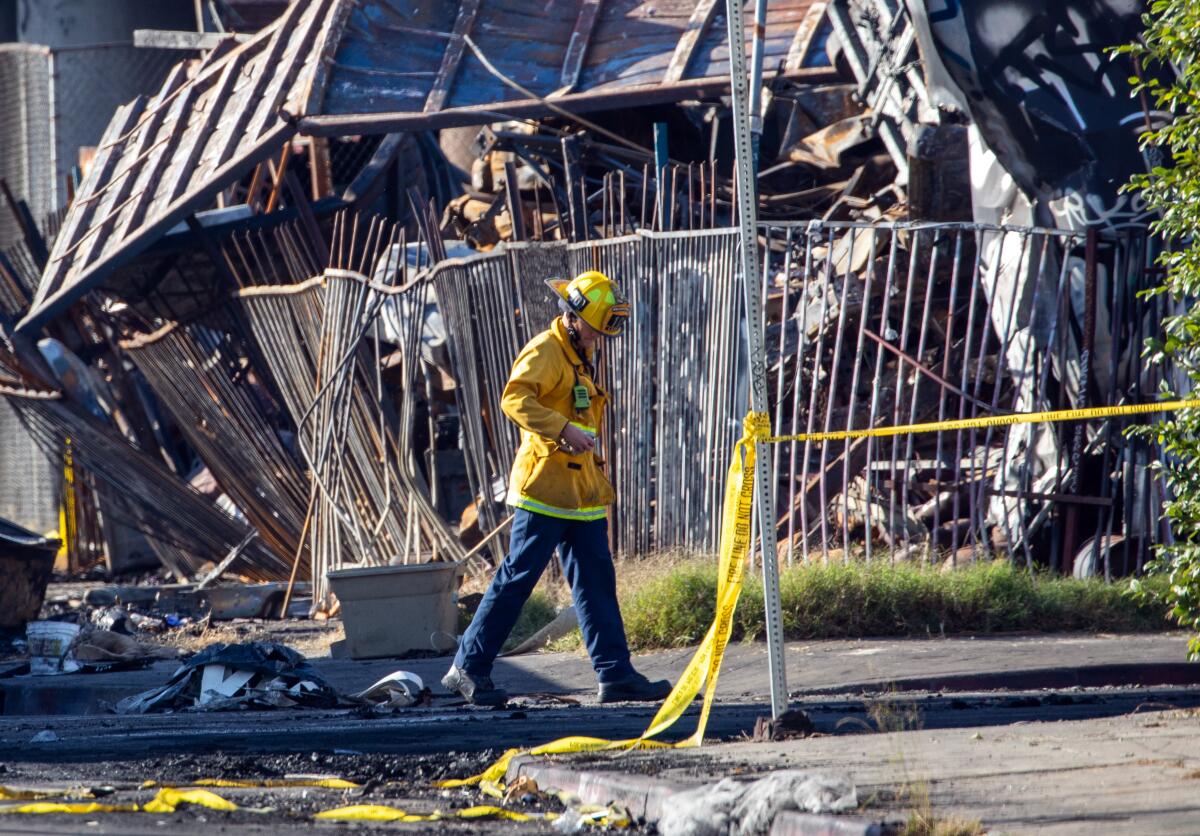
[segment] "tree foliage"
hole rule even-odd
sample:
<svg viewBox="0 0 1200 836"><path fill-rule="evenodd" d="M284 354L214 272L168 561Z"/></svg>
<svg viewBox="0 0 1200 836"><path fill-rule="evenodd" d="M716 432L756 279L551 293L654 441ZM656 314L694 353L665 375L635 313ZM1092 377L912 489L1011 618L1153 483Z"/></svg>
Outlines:
<svg viewBox="0 0 1200 836"><path fill-rule="evenodd" d="M1141 140L1148 159L1167 158L1169 162L1148 167L1148 172L1134 176L1126 189L1139 191L1147 204L1160 215L1152 227L1169 244L1158 261L1165 270L1164 284L1154 292L1165 293L1178 302L1178 313L1164 320L1161 336L1147 341L1147 352L1154 361L1172 365L1186 376L1195 390L1200 390L1200 260L1200 118L1200 5L1196 0L1155 0L1144 20L1146 27L1140 42L1118 49L1140 68L1134 93L1148 96L1157 110L1172 116L1164 125L1144 133ZM1191 660L1200 659L1200 410L1184 410L1151 427L1142 428L1142 434L1159 442L1165 455L1159 468L1174 498L1163 507L1176 541L1160 549L1150 569L1169 574L1168 600L1173 618L1194 634L1188 648ZM1142 585L1140 595L1152 594Z"/></svg>

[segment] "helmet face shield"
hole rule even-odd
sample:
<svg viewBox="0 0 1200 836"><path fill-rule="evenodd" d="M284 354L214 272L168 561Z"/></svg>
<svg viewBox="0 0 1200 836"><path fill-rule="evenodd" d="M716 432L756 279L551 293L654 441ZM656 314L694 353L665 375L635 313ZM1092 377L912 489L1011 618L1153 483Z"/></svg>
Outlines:
<svg viewBox="0 0 1200 836"><path fill-rule="evenodd" d="M601 330L608 335L613 336L622 334L629 319L630 309L628 303L623 302L619 302L610 307L604 326Z"/></svg>

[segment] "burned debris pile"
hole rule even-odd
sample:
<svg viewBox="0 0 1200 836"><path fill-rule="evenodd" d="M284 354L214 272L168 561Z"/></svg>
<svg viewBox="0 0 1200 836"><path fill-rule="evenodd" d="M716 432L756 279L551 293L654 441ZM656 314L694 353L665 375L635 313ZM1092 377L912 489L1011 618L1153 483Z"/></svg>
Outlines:
<svg viewBox="0 0 1200 836"><path fill-rule="evenodd" d="M36 224L18 196L7 200L21 234L0 260L0 394L60 477L67 572L163 565L179 584L277 583L284 613L301 583L315 612L337 612L327 574L338 569L449 561L484 574L503 554L504 484L517 439L498 402L512 357L556 312L542 280L598 268L620 281L634 308L630 330L600 361L615 411L600 440L619 494L610 527L614 549L627 555L716 547L726 454L740 433L751 369L766 366L776 433L800 434L1144 400L1156 386L1137 349L1161 313L1137 302L1155 246L1135 223L1077 224L1035 213L1018 190L990 191L1019 162L987 151L995 125L945 94L955 82L936 73L948 26L869 0L773 3L758 47L767 56L758 89L758 214L768 353L749 357L737 264L736 205L724 22L715 2L665 4L662 15L604 8L549 21L527 56L498 40L499 10L486 3L412 3L298 2L248 40L227 39L172 68L158 93L118 109L67 209ZM1137 570L1161 536L1153 449L1114 420L1055 429L1030 426L779 444L771 451L781 553L788 562L858 557L955 563L1001 556L1069 572L1116 574Z"/></svg>

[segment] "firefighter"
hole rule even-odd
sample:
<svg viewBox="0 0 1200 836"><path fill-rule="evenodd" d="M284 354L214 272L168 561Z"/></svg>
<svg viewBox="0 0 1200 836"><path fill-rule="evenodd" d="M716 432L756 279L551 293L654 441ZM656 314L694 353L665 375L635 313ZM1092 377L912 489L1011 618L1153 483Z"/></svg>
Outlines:
<svg viewBox="0 0 1200 836"><path fill-rule="evenodd" d="M560 546L564 574L570 584L583 638L599 682L599 702L661 700L671 691L669 681L650 681L632 667L616 593L614 566L608 545L607 508L614 500L614 491L596 451L596 438L608 396L597 385L594 362L600 341L620 335L631 313L616 284L601 272L588 271L571 280L553 279L546 281L558 297L561 316L525 346L516 359L501 399L502 412L520 428L521 442L510 475L507 503L514 508L509 550L461 640L454 662L441 684L477 705L502 705L508 695L491 681L492 664L554 551Z"/></svg>

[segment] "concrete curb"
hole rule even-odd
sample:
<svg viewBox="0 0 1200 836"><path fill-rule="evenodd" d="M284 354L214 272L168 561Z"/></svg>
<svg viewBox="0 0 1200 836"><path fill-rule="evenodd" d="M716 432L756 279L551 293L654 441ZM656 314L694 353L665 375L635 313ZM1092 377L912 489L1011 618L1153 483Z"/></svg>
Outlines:
<svg viewBox="0 0 1200 836"><path fill-rule="evenodd" d="M531 756L514 757L504 779L510 783L523 775L535 780L540 787L557 789L577 795L585 803L602 805L615 804L628 809L634 816L655 823L662 815L673 794L696 786L640 775L615 772L579 770ZM771 836L880 836L885 831L879 822L858 817L822 815L785 811L775 817L770 832Z"/></svg>
<svg viewBox="0 0 1200 836"><path fill-rule="evenodd" d="M1173 663L1126 663L1031 669L969 674L953 674L866 682L793 691L792 697L838 694L876 693L885 691L968 692L972 691L1061 689L1074 687L1165 686L1200 685L1200 665L1188 662Z"/></svg>
<svg viewBox="0 0 1200 836"><path fill-rule="evenodd" d="M687 789L687 785L641 775L602 771L577 770L530 755L512 759L506 775L506 783L510 783L519 777L526 776L536 781L540 787L551 787L574 794L587 803L596 804L615 803L630 810L633 815L653 822L661 817L666 799L674 793Z"/></svg>

